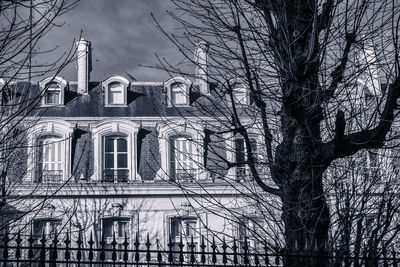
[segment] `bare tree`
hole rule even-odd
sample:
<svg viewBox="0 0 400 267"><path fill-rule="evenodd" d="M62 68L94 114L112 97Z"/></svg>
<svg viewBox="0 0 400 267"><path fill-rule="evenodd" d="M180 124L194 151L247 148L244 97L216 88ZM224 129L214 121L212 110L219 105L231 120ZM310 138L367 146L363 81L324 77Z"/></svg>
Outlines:
<svg viewBox="0 0 400 267"><path fill-rule="evenodd" d="M211 157L217 166L232 169L245 168L250 177L248 196L264 207L268 207L270 199L279 199L277 206L281 217L285 251L299 251L315 247L321 258L306 258L286 257L284 266L327 266L329 233L333 226L333 205L329 198L328 180L340 185L347 176L329 175L327 171L332 164L367 150L384 148L396 116L397 100L400 95L398 44L400 6L394 1L322 1L224 0L212 1L189 0L173 0L177 9L169 14L183 27L173 33L163 32L182 52L182 60L176 66L161 58L157 67L168 71L173 75L183 75L194 78L198 86L192 86L192 92L197 92L199 96L190 104L196 108L177 108L186 119L187 124L200 123L208 130L203 133L208 145L213 143L226 144L229 138L241 137L245 154L242 158L230 159L212 145L204 146L206 162L196 162L200 166L206 166L206 171L218 178L227 176L210 167ZM207 65L195 59L194 48L199 42L208 43ZM202 90L202 81L211 84L211 91ZM184 63L196 65L196 75ZM379 203L389 206L386 194ZM232 150L239 149L234 143L230 143ZM357 202L353 199L348 199L353 204ZM398 138L393 134L390 139Z"/></svg>
<svg viewBox="0 0 400 267"><path fill-rule="evenodd" d="M29 202L29 193L25 195L16 193L16 189L20 188L24 181L27 171L31 171L34 166L28 166L28 170L22 167L27 165L27 142L29 129L39 120L45 109L39 106L49 86L38 90L31 81L41 79L47 76L55 77L64 67L74 59L75 53L72 40L70 50L60 54L57 58L50 60L45 60L43 56L56 50L40 51L38 46L45 35L54 28L62 26L58 20L61 15L75 7L76 0L60 0L54 1L40 0L0 1L0 111L0 179L1 196L0 205L0 231L5 231L10 224L18 222L23 222L22 217L30 212L36 213L45 206L46 201L51 195L46 196L43 201L38 202L34 205ZM15 207L29 207L21 212ZM21 223L16 226L23 228L29 225ZM35 192L39 188L33 188L31 193ZM39 143L34 146L39 147Z"/></svg>

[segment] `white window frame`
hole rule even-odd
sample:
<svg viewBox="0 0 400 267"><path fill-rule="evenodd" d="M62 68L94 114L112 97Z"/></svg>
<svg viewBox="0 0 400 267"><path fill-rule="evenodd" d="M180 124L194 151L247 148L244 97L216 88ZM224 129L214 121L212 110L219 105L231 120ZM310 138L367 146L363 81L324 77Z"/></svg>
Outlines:
<svg viewBox="0 0 400 267"><path fill-rule="evenodd" d="M32 229L34 229L36 223L40 222L40 221L45 223L44 232L45 236L47 241L52 241L52 238L48 238L51 236L52 233L54 236L55 232L56 231L52 232L50 225L51 222L57 222L55 229L62 227L62 220L57 218L34 218L32 222ZM35 241L35 243L41 245L41 241L40 241L43 235L43 231L42 233L34 233Z"/></svg>
<svg viewBox="0 0 400 267"><path fill-rule="evenodd" d="M131 218L127 217L115 216L111 216L113 217L107 217L101 218L101 220L100 237L103 238L104 230L104 222L107 221L112 221L113 223L113 230L114 230L118 227L118 223L121 221L127 222L127 230L126 235L128 242L130 242L131 236L132 222ZM123 244L125 240L125 233L122 234L122 237L118 237L118 233L112 232L115 233L115 239L117 243L116 248L120 250L124 249L125 248ZM103 240L107 243L105 244L108 245L112 246L113 239L113 235L109 237L108 237ZM123 256L121 251L120 251L118 252L117 253L117 261L122 261L122 256ZM118 246L122 246L119 249Z"/></svg>
<svg viewBox="0 0 400 267"><path fill-rule="evenodd" d="M113 76L102 82L102 86L104 91L105 97L105 107L123 107L127 106L127 94L130 84L129 80L122 76ZM123 99L123 103L117 104L108 102L110 101L110 97L109 95L111 90L110 85L115 84L113 83L117 83L121 84L122 88Z"/></svg>
<svg viewBox="0 0 400 267"><path fill-rule="evenodd" d="M42 97L43 96L41 100L42 106L62 106L64 105L65 97L65 90L67 85L67 81L59 76L54 76L56 77L50 77L46 78L40 82L39 81L39 86ZM48 90L53 91L60 91L59 98L59 103L47 103L46 100L46 93ZM59 88L58 89L50 88L49 87L50 84L53 84L51 83L58 84Z"/></svg>
<svg viewBox="0 0 400 267"><path fill-rule="evenodd" d="M37 153L37 147L38 141L42 136L51 135L59 136L62 141L63 173L61 182L64 182L71 178L71 138L74 130L74 126L69 122L57 119L47 119L36 122L30 122L35 124L28 129L28 147L27 174L26 181L31 182L35 182L36 169L37 159L36 161Z"/></svg>
<svg viewBox="0 0 400 267"><path fill-rule="evenodd" d="M243 135L237 134L236 136L231 132L227 133L226 132L223 136L225 140L226 146L226 151L227 161L231 163L235 163L236 161L236 139L244 139ZM262 136L261 134L254 131L252 132L248 132L248 133L250 140L255 140L256 144L256 152L254 156L256 156L259 161L260 150L260 146L259 145L262 141ZM233 180L238 180L237 175L237 167L235 166L228 169L227 178ZM250 170L248 164L245 164L246 175L250 175ZM247 152L246 143L244 142L245 155L245 160L247 160Z"/></svg>
<svg viewBox="0 0 400 267"><path fill-rule="evenodd" d="M180 241L180 236L177 236L173 237L171 232L172 222L173 219L181 219L182 221L189 220L196 220L196 225L194 231L197 234L193 236L193 242L196 244L195 251L199 250L201 235L201 226L200 221L201 223L202 219L195 215L191 215L189 214L180 216L177 214L171 214L166 216L165 227L165 239L168 243L170 235L173 243L174 242L179 243ZM182 241L185 246L183 251L190 251L190 247L188 247L191 241L191 236L186 236L182 235Z"/></svg>
<svg viewBox="0 0 400 267"><path fill-rule="evenodd" d="M191 81L183 77L172 77L164 83L164 87L167 93L167 105L168 107L181 106L190 106L190 89L192 85ZM177 104L173 103L172 98L172 86L177 83L179 83L185 85L185 91L184 93L186 97L186 100L184 104Z"/></svg>
<svg viewBox="0 0 400 267"><path fill-rule="evenodd" d="M35 168L41 168L41 177L36 177L36 179L41 178L41 183L53 183L51 182L57 183L62 182L62 177L60 181L48 180L44 180L47 178L43 171L59 171L60 169L56 169L50 168L45 170L44 165L51 165L55 164L57 165L61 165L61 169L62 173L64 173L63 164L64 157L63 156L65 153L65 148L63 145L63 140L60 136L56 135L47 135L38 137L37 143L43 142L43 144L38 146L37 150L40 150L39 154L43 158L37 158L36 164L38 164ZM50 162L51 155L52 154L57 158L57 162L53 157ZM53 153L49 153L53 149L56 151ZM60 156L60 158L57 157Z"/></svg>
<svg viewBox="0 0 400 267"><path fill-rule="evenodd" d="M243 105L249 105L250 103L250 95L249 88L247 88L243 80L241 79L234 79L230 81L230 85L231 85L233 91L232 94L235 105L237 108ZM228 103L232 105L232 101L231 98L229 94L226 95ZM237 99L237 94L241 94L244 95L243 100L242 98L240 102L238 98ZM227 84L225 88L228 88Z"/></svg>
<svg viewBox="0 0 400 267"><path fill-rule="evenodd" d="M137 138L138 132L140 128L140 124L124 119L111 118L104 120L100 121L89 127L92 133L94 152L94 173L92 177L92 181L96 181L100 182L102 178L104 162L104 140L105 136L122 134L127 136L128 146L128 165L129 173L128 182L138 180L142 180L138 173L137 164Z"/></svg>
<svg viewBox="0 0 400 267"><path fill-rule="evenodd" d="M122 170L127 170L129 174L130 171L128 167L129 158L130 156L128 150L128 137L124 135L118 134L116 135L108 135L104 136L103 141L103 147L105 148L106 146L106 140L109 138L113 140L113 152L106 152L104 148L103 152L104 156L103 167L103 176L105 171L113 171L114 173L114 182L118 182L118 176L116 180L115 173ZM120 154L126 154L127 156L127 166L126 168L122 168L118 167L118 155ZM122 139L126 141L127 147L126 146L127 151L125 152L118 151L118 141L116 141L120 139ZM105 158L106 154L112 154L113 156L113 168L106 168L106 163Z"/></svg>
<svg viewBox="0 0 400 267"><path fill-rule="evenodd" d="M192 140L193 157L193 161L195 165L199 165L203 163L204 153L203 145L204 143L204 127L198 123L193 122L189 124L185 123L187 122L182 120L180 121L169 121L168 124L159 125L157 128L158 133L159 147L161 162L161 166L156 175L156 180L170 180L171 166L171 138L181 136L190 137ZM208 176L205 170L199 166L195 166L195 180L202 180L207 178Z"/></svg>

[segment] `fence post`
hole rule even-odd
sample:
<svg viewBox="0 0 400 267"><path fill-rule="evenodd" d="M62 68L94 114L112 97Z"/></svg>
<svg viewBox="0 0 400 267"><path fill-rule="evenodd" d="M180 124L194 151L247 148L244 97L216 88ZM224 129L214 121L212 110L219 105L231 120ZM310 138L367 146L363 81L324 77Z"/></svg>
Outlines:
<svg viewBox="0 0 400 267"><path fill-rule="evenodd" d="M113 231L113 239L111 243L112 247L112 256L113 266L115 266L115 263L117 258L116 247L117 243L116 240L115 231Z"/></svg>
<svg viewBox="0 0 400 267"><path fill-rule="evenodd" d="M151 245L149 237L149 233L147 233L147 238L145 246L146 246L146 260L148 263L148 265L151 260L151 256L150 249Z"/></svg>
<svg viewBox="0 0 400 267"><path fill-rule="evenodd" d="M65 246L65 253L64 257L65 255L66 265L68 266L70 258L70 254L69 247L70 243L71 243L69 235L70 235L70 230L67 230L67 233L65 241L64 240Z"/></svg>
<svg viewBox="0 0 400 267"><path fill-rule="evenodd" d="M89 249L88 258L90 262L90 266L92 266L92 262L94 257L93 248L94 243L93 238L93 233L91 230L89 241L88 240Z"/></svg>
<svg viewBox="0 0 400 267"><path fill-rule="evenodd" d="M82 238L82 234L80 229L78 233L78 238L76 242L77 246L78 246L77 249L77 256L78 266L80 266L80 262L82 258L82 242L83 244Z"/></svg>
<svg viewBox="0 0 400 267"><path fill-rule="evenodd" d="M212 247L212 263L215 265L217 261L216 254L216 249L217 247L215 243L215 238L213 234L211 249Z"/></svg>
<svg viewBox="0 0 400 267"><path fill-rule="evenodd" d="M30 267L32 262L33 256L33 244L35 240L34 241L32 229L31 227L30 236L28 240L29 246L28 252L28 256L30 264L29 263Z"/></svg>
<svg viewBox="0 0 400 267"><path fill-rule="evenodd" d="M227 262L227 257L226 250L228 246L227 245L225 240L225 236L223 236L223 245L222 243L223 254L222 261L225 266L226 266Z"/></svg>
<svg viewBox="0 0 400 267"><path fill-rule="evenodd" d="M204 240L204 236L202 236L200 248L201 248L201 263L204 265L206 262L205 250L206 246Z"/></svg>
<svg viewBox="0 0 400 267"><path fill-rule="evenodd" d="M17 260L17 266L19 266L19 261L21 257L21 243L23 240L21 239L20 230L19 228L16 240L16 251L15 255Z"/></svg>
<svg viewBox="0 0 400 267"><path fill-rule="evenodd" d="M138 265L139 260L140 262L139 248L140 244L139 239L139 234L140 233L136 232L136 238L134 243L135 249L135 261Z"/></svg>
<svg viewBox="0 0 400 267"><path fill-rule="evenodd" d="M106 242L105 241L104 235L103 233L101 239L100 244L101 248L100 249L100 260L102 263L102 265L104 265L105 257L105 246Z"/></svg>
<svg viewBox="0 0 400 267"><path fill-rule="evenodd" d="M190 262L192 263L192 267L193 266L196 260L194 253L195 245L194 246L193 234L191 237L191 242L189 246L190 250Z"/></svg>
<svg viewBox="0 0 400 267"><path fill-rule="evenodd" d="M123 259L125 263L125 266L127 266L128 258L129 260L128 253L128 248L129 244L127 236L127 234L125 231L124 243L123 241L124 249Z"/></svg>
<svg viewBox="0 0 400 267"><path fill-rule="evenodd" d="M158 250L157 257L158 265L161 266L162 258L163 260L160 248L159 241L160 240L156 239L157 249Z"/></svg>
<svg viewBox="0 0 400 267"><path fill-rule="evenodd" d="M8 230L6 226L5 236L4 234L3 241L4 242L3 249L3 254L4 266L8 265L7 264L8 256L9 256L8 249L8 243L10 240L8 236Z"/></svg>
<svg viewBox="0 0 400 267"><path fill-rule="evenodd" d="M238 263L238 259L237 250L238 248L236 244L236 239L234 236L233 247L232 245L233 253L233 261L236 266Z"/></svg>
<svg viewBox="0 0 400 267"><path fill-rule="evenodd" d="M53 248L50 253L50 266L56 266L56 264L58 256L57 246L59 242L58 238L56 237L58 236L57 231L55 231L55 235L53 241Z"/></svg>
<svg viewBox="0 0 400 267"><path fill-rule="evenodd" d="M182 233L180 236L180 241L178 245L179 249L179 262L182 264L184 261L183 250L184 246L182 237Z"/></svg>

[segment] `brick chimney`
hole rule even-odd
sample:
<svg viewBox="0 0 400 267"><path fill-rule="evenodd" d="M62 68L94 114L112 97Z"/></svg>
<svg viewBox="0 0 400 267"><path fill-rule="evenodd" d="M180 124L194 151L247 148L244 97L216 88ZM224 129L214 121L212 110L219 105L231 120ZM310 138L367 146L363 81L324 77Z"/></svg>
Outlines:
<svg viewBox="0 0 400 267"><path fill-rule="evenodd" d="M209 87L207 71L207 54L209 45L207 42L201 41L196 44L195 56L194 60L195 64L195 84L199 86L199 91L203 94L210 94Z"/></svg>
<svg viewBox="0 0 400 267"><path fill-rule="evenodd" d="M91 46L90 42L89 42L83 38L82 38L76 43L77 47L77 92L80 94L88 94L89 89L89 85L91 66Z"/></svg>

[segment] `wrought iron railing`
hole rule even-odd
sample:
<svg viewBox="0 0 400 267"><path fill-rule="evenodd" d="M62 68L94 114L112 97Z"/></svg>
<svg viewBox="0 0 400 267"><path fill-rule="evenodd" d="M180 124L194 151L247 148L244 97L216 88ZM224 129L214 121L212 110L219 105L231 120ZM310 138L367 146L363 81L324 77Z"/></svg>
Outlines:
<svg viewBox="0 0 400 267"><path fill-rule="evenodd" d="M105 170L103 171L102 182L128 182L129 178L129 170Z"/></svg>
<svg viewBox="0 0 400 267"><path fill-rule="evenodd" d="M63 182L63 170L41 170L41 171L37 173L37 177L36 180L37 182L48 183L59 183Z"/></svg>
<svg viewBox="0 0 400 267"><path fill-rule="evenodd" d="M234 237L231 243L225 242L225 238L219 239L215 236L210 239L203 237L198 237L200 244L196 244L191 236L184 244L182 236L177 244L170 240L167 244L167 248L163 249L157 238L152 245L149 234L142 244L137 235L135 240L132 244L126 234L122 242L118 242L114 234L111 244L103 239L98 242L94 241L92 233L86 242L83 238L81 231L73 240L69 231L62 236L55 233L51 239L47 240L44 233L39 241L31 235L25 241L19 232L13 235L5 234L0 243L0 266L7 266L127 266L263 266L282 266L283 260L291 258L322 260L329 266L341 266L344 261L349 262L350 266L387 266L397 267L400 261L395 252L384 253L379 257L372 257L365 253L360 256L339 256L341 254L329 253L325 250L315 250L311 249L300 251L271 250L266 245L262 251L253 251L244 237L245 242L237 242Z"/></svg>

